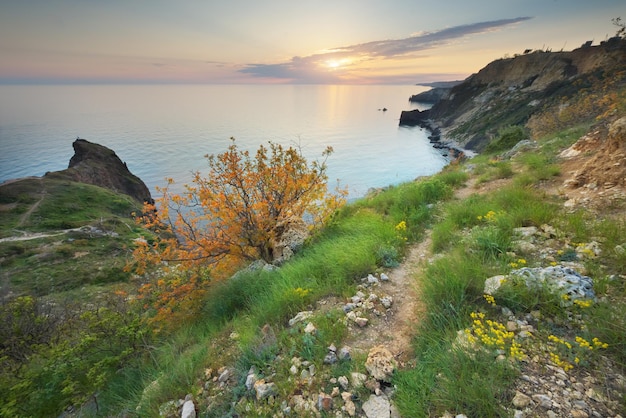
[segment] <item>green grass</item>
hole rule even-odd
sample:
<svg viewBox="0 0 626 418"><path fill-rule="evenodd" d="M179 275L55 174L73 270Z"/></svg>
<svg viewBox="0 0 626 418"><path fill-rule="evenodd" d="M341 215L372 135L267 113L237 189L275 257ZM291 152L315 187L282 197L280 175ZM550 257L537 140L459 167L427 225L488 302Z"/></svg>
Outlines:
<svg viewBox="0 0 626 418"><path fill-rule="evenodd" d="M577 314L585 321L585 338L597 337L610 345L606 352L619 368L626 368L626 304L626 286L621 275L626 268L626 255L619 249L626 247L626 221L620 216L591 218L586 212L564 213L552 197L544 194L536 186L558 174L554 153L577 135L575 130L542 140L540 152L521 155L512 162L491 161L489 156L480 156L469 162L475 168L453 167L422 181L392 187L343 208L325 229L309 239L302 251L275 271L243 271L232 278L212 285L200 303L198 316L177 324L176 330L145 339L141 350L103 384L98 396L99 415L135 414L139 416L156 416L160 404L193 393L205 409L208 397L212 399L211 409L202 416L229 416L245 414L248 406L257 416L270 416L279 410L281 401L304 390L314 393L333 390L328 379L364 371L365 354L356 355L352 361L326 365L322 362L330 343L340 347L347 336L343 312L337 308L317 311L310 320L317 328L315 335L302 332L306 322L289 327L288 320L301 310L312 310L320 299L344 299L353 294L361 278L401 263L407 244L422 239L425 227L432 226L433 250L441 255L425 267L420 279L420 294L426 307L424 316L416 319L415 358L392 378L396 389L393 400L404 417L441 416L446 412L485 417L509 416L503 405L509 404L514 393L512 383L520 372L518 363L498 360L492 349L466 351L456 344L458 332L472 326L472 312L482 312L497 321L506 321L500 310L504 305L518 315L538 311L546 320L538 325L537 341L556 331L571 337L576 330L566 331L568 314L551 294L528 290L516 282L507 283L497 295L498 307L489 306L483 295L484 279L511 271L514 227L550 225L555 226L554 246L599 240L603 257L584 261L595 281L600 302ZM117 232L120 237L94 237L78 232L64 237L1 244L3 269L10 269L13 288L24 289L36 278L35 292L77 299L84 295L97 300L107 288L127 280L118 264L102 260L124 258L124 245L141 232L121 217L129 209L122 200L112 200L104 196L84 199L95 206L108 202L106 214L86 210L80 214L90 220L103 218L104 230ZM70 198L62 194L58 201L42 202L37 211L62 214L45 222L29 217L30 230L61 227L81 222L68 215L75 208ZM251 366L262 376L271 376L279 389L276 404L259 404L244 387L245 377ZM469 181L469 173L483 182L511 178L511 184L484 195L475 194L462 201L452 199L453 190ZM53 368L40 376L51 379L43 390L33 389L33 399L48 401L55 414L66 405L54 394L64 384ZM314 363L319 377L307 387L295 386L289 369L292 356ZM234 374L232 386L209 394L203 392L205 368L213 368L213 377L221 366L231 367ZM21 193L10 201L15 210L1 231L8 234L29 206L38 200ZM368 398L368 389L354 391L357 404ZM545 262L530 253L528 264ZM58 369L69 374L65 365ZM76 253L89 253L75 258Z"/></svg>

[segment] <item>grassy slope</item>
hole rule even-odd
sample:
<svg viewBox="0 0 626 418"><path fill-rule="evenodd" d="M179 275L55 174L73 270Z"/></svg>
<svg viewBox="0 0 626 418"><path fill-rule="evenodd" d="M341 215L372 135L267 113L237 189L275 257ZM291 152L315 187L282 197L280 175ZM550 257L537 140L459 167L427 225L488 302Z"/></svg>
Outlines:
<svg viewBox="0 0 626 418"><path fill-rule="evenodd" d="M39 296L75 289L85 285L111 283L126 281L129 276L122 271L125 264L128 243L140 233L130 214L141 209L140 205L131 198L96 186L66 181L33 178L6 184L0 190L0 204L2 208L0 227L0 237L7 240L0 243L0 264L2 268L2 293L12 292L16 294L30 293ZM27 237L33 234L41 234L40 238L15 241L9 241L10 237Z"/></svg>
<svg viewBox="0 0 626 418"><path fill-rule="evenodd" d="M500 402L510 401L512 382L520 369L494 363L491 353L472 355L452 349L457 331L471 325L471 312L484 312L497 321L503 320L481 293L484 278L508 272L522 256L529 266L546 262L532 254L512 254L512 228L520 226L551 224L560 230L556 246L593 240L601 241L605 257L585 260L585 267L596 280L601 302L584 314L589 333L610 345L606 352L618 368L625 368L626 290L622 280L609 281L610 275L624 273L626 258L612 250L626 234L623 206L613 211L623 215L588 219L584 213L563 211L559 198L543 191L560 172L554 155L577 139L588 128L580 127L542 138L540 150L524 153L512 162L494 160L482 155L465 165L452 167L429 179L396 187L344 209L324 232L314 238L300 255L276 272L248 272L212 288L197 318L180 325L180 330L153 342L147 358L119 370L100 395L99 407L108 413L135 409L138 404L144 416L153 416L164 401L201 391L205 369L228 365L236 370L235 378L225 389L211 394L212 402L201 401L198 406L208 416L227 416L251 406L261 416L280 410L280 402L259 404L244 391L245 374L252 365L279 384L279 401L303 390L289 381L289 359L294 355L313 362L321 372L306 392L330 391L325 379L363 370L363 358L327 367L321 363L330 342L339 345L346 333L336 312L319 313L316 319L319 333L314 339L284 325L295 312L314 306L319 299L352 295L359 277L400 261L407 237L410 242L420 240L425 227L432 227L433 250L442 256L425 270L423 293L428 309L427 317L416 319L420 337L415 340L415 364L395 375L396 401L404 417L442 414L445 410L476 416L505 415ZM3 234L16 227L33 231L80 226L80 220L72 220L77 195L97 208L108 207L104 212L86 212L80 216L91 221L109 220L107 229L123 234L119 241L99 242L98 238L70 237L38 242L40 247L62 248L71 242L87 240L89 254L111 245L111 256L120 256L119 249L137 234L122 216L128 208L113 195L94 196L94 189L80 188L55 203L42 201L26 220L21 217L41 198L39 184L33 183L32 194L15 194L9 202L4 193L2 204L9 204L11 216L3 217ZM537 309L554 321L563 321L562 313L549 297L512 292L496 301L520 313ZM466 182L469 174L480 185L510 183L507 187L492 187L492 192L458 201L451 199L451 189ZM21 263L27 263L23 271L35 271L32 250L13 243L0 247L17 275ZM477 218L493 211L500 215L489 225ZM74 260L77 250L73 246L60 251L65 259ZM400 237L395 227L401 220L408 223L407 235ZM267 341L263 325L270 323L274 337ZM358 405L367 397L367 391L354 394ZM598 366L592 359L582 366L591 372ZM57 219L51 223L37 221L37 212L41 218ZM93 271L88 262L78 270ZM60 289L55 285L41 292ZM243 398L236 407L231 403Z"/></svg>
<svg viewBox="0 0 626 418"><path fill-rule="evenodd" d="M198 385L205 368L235 365L237 378L231 387L217 392L209 405L200 400L199 411L208 409L207 416L228 416L249 406L259 417L281 410L279 402L272 406L247 396L243 385L248 369L253 365L264 375L270 375L279 386L278 399L286 400L298 391L288 372L290 358L296 356L313 361L321 372L306 392L329 391L327 379L354 371L363 371L363 359L355 359L351 364L323 365L321 361L330 342L339 345L347 332L333 312L315 318L320 333L312 340L285 326L287 319L321 299L333 296L344 297L354 292L355 279L379 268L386 259L401 256L402 246L396 248L394 227L400 220L408 220L410 241L420 240L424 226L433 227L433 248L442 257L426 268L422 291L428 308L427 316L415 321L419 329L415 345L415 366L401 371L393 381L397 388L395 400L403 416L433 416L448 410L473 416L503 416L507 414L501 405L511 401L513 383L524 363L495 363L491 352L468 353L451 349L458 330L471 326L471 312L485 312L495 321L506 321L483 297L484 278L510 271L512 263L523 257L528 266L537 266L547 262L532 254L512 253L512 229L521 226L552 224L560 230L559 245L600 239L608 255L626 227L626 220L622 218L606 220L599 217L581 229L580 213L568 213L561 208L561 198L542 192L560 172L554 158L555 152L574 142L583 128L577 128L546 139L539 150L520 155L512 162L497 162L483 156L467 163L473 167L469 177L483 187L505 181L509 186L497 186L491 192L461 200L450 200L450 187L459 187L468 177L466 165L452 167L426 181L402 185L346 208L329 229L310 243L304 252L277 272L249 273L216 287L206 301L201 321L187 326L155 353L156 359L143 380L133 373L133 395L128 399L128 384L117 382L117 389L126 395L123 400L115 390L106 394L112 405L143 405L149 416L162 403L174 396L202 391ZM626 322L625 287L619 283L607 284L606 277L624 270L624 257L608 256L600 260L585 260L585 266L597 280L597 293L605 300L586 312L587 338L597 337L610 345L606 353L622 370L626 366L624 328ZM563 322L564 314L550 297L513 293L497 300L518 314L538 310L557 323ZM263 345L263 324L271 324L276 337L269 345ZM495 224L487 225L478 219L491 211L501 214ZM598 365L590 358L580 370L594 371ZM367 399L367 392L355 394L357 405ZM143 389L151 381L155 389L147 394ZM298 288L306 290L306 295L293 291ZM427 204L448 201L433 207ZM235 340L229 337L233 332L239 337ZM533 348L523 347L530 354Z"/></svg>

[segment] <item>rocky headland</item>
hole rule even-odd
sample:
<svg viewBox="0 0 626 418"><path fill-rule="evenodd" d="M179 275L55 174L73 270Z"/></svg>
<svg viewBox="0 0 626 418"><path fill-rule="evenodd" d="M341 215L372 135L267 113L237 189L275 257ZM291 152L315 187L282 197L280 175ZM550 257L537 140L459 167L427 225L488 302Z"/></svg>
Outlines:
<svg viewBox="0 0 626 418"><path fill-rule="evenodd" d="M572 51L553 52L541 50L529 51L511 58L498 59L453 87L439 87L412 97L411 101L434 104L429 110L402 111L399 125L421 126L432 131L432 142L453 143L472 151L482 151L501 127L512 125L524 125L531 115L547 107L563 102L580 91L589 87L594 81L622 71L626 65L626 40L616 37L595 46L585 45Z"/></svg>
<svg viewBox="0 0 626 418"><path fill-rule="evenodd" d="M151 201L151 194L148 188L140 178L131 173L126 164L118 157L114 151L104 146L78 138L72 143L75 153L70 160L67 170L46 173L44 177L54 179L65 179L81 183L91 184L128 195L140 202Z"/></svg>

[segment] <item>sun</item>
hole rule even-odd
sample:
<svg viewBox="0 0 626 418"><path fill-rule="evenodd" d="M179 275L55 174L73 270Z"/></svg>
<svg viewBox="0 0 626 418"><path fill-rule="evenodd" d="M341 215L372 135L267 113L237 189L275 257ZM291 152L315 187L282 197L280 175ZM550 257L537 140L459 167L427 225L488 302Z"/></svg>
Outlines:
<svg viewBox="0 0 626 418"><path fill-rule="evenodd" d="M335 60L331 60L326 62L327 67L332 68L330 69L335 69L340 67L341 66L341 62Z"/></svg>

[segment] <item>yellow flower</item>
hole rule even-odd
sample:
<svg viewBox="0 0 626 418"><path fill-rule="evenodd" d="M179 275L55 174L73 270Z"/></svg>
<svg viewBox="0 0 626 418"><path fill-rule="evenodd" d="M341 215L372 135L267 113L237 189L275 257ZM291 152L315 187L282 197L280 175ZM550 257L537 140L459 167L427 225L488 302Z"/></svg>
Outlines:
<svg viewBox="0 0 626 418"><path fill-rule="evenodd" d="M404 221L400 221L395 227L396 231L401 232L402 232L406 231L407 227L406 222Z"/></svg>

